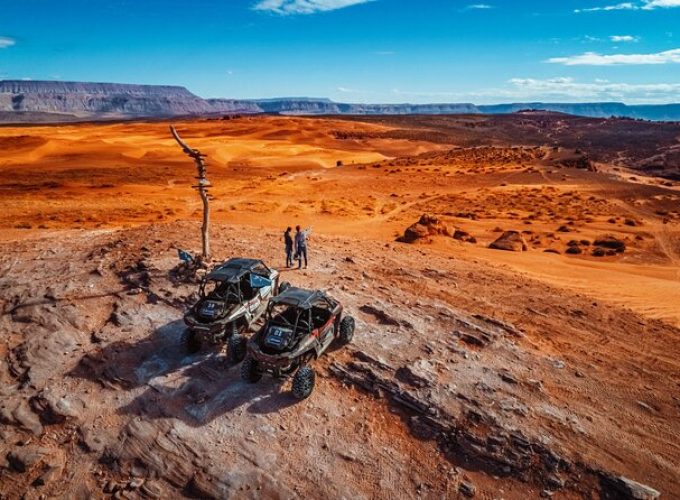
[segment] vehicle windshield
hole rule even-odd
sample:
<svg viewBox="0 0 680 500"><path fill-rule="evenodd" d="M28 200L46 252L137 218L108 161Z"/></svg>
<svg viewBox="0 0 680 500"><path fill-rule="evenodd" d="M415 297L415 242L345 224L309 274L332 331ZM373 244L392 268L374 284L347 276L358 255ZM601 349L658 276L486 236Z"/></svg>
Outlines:
<svg viewBox="0 0 680 500"><path fill-rule="evenodd" d="M241 295L239 287L237 283L224 282L219 280L213 280L209 279L204 281L201 287L200 293L203 298L210 298L220 300L229 303L239 303Z"/></svg>

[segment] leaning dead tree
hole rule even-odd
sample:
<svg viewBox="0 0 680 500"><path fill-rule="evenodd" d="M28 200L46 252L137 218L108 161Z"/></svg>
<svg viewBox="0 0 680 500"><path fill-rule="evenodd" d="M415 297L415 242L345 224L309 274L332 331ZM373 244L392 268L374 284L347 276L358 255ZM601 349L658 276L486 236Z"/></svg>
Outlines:
<svg viewBox="0 0 680 500"><path fill-rule="evenodd" d="M190 148L182 139L179 135L174 126L169 126L174 138L183 150L183 152L193 159L196 165L198 173L197 180L197 185L191 187L198 190L203 203L202 245L202 257L207 260L210 256L209 225L210 211L208 193L208 189L211 185L206 176L206 169L207 165L205 160L206 155L202 154L199 150Z"/></svg>

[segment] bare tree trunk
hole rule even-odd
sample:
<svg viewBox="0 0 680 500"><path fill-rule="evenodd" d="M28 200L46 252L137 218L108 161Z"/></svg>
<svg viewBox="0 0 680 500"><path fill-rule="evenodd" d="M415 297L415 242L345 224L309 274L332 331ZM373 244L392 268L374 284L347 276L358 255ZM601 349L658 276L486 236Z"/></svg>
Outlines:
<svg viewBox="0 0 680 500"><path fill-rule="evenodd" d="M171 133L176 141L187 155L195 161L198 173L197 177L198 181L197 185L193 187L199 191L203 204L202 244L202 257L207 260L210 256L209 223L210 214L209 199L207 190L210 186L210 182L206 179L206 170L205 155L198 150L190 148L181 138L174 127L170 126Z"/></svg>
<svg viewBox="0 0 680 500"><path fill-rule="evenodd" d="M208 196L204 187L203 189L199 189L199 192L202 199L203 205L203 213L202 236L202 250L204 259L208 259L210 255L209 227L210 210Z"/></svg>

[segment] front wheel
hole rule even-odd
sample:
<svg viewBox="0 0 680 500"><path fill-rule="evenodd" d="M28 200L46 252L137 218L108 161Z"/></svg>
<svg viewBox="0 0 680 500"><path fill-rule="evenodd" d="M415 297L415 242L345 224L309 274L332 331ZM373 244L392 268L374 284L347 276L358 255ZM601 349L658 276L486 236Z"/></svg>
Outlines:
<svg viewBox="0 0 680 500"><path fill-rule="evenodd" d="M339 332L339 338L341 343L346 344L350 343L353 337L355 328L355 319L351 316L345 316L340 323Z"/></svg>
<svg viewBox="0 0 680 500"><path fill-rule="evenodd" d="M248 357L243 362L241 366L241 376L243 380L249 383L256 383L261 379L263 374L258 362L255 359Z"/></svg>
<svg viewBox="0 0 680 500"><path fill-rule="evenodd" d="M292 386L292 393L296 399L301 400L308 398L311 394L315 385L315 372L310 366L306 365L298 369L293 379Z"/></svg>
<svg viewBox="0 0 680 500"><path fill-rule="evenodd" d="M244 336L238 334L234 334L228 339L227 350L227 357L229 362L233 364L241 362L245 357L247 349L247 342Z"/></svg>
<svg viewBox="0 0 680 500"><path fill-rule="evenodd" d="M183 334L183 343L185 348L188 353L193 354L198 352L201 348L201 340L197 333L188 327Z"/></svg>

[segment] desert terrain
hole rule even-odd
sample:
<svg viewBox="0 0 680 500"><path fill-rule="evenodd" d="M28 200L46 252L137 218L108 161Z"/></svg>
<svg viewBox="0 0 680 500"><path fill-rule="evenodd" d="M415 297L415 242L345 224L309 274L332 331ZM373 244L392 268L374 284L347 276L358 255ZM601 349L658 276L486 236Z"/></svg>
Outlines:
<svg viewBox="0 0 680 500"><path fill-rule="evenodd" d="M188 144L208 155L214 263L237 255L264 259L294 285L327 289L358 321L353 343L319 360L317 386L310 399L297 403L288 392L289 384L265 379L256 386L246 385L221 351L187 354L181 345L182 314L195 298L196 284L176 279L177 249L200 251L201 200L192 188L196 169L171 138L168 121L0 127L0 381L0 498L166 498L179 496L225 498L658 498L680 497L680 128L679 124L578 118L552 113L519 113L505 116L368 117L240 117L172 121ZM287 225L313 227L308 270L285 270L281 234Z"/></svg>

